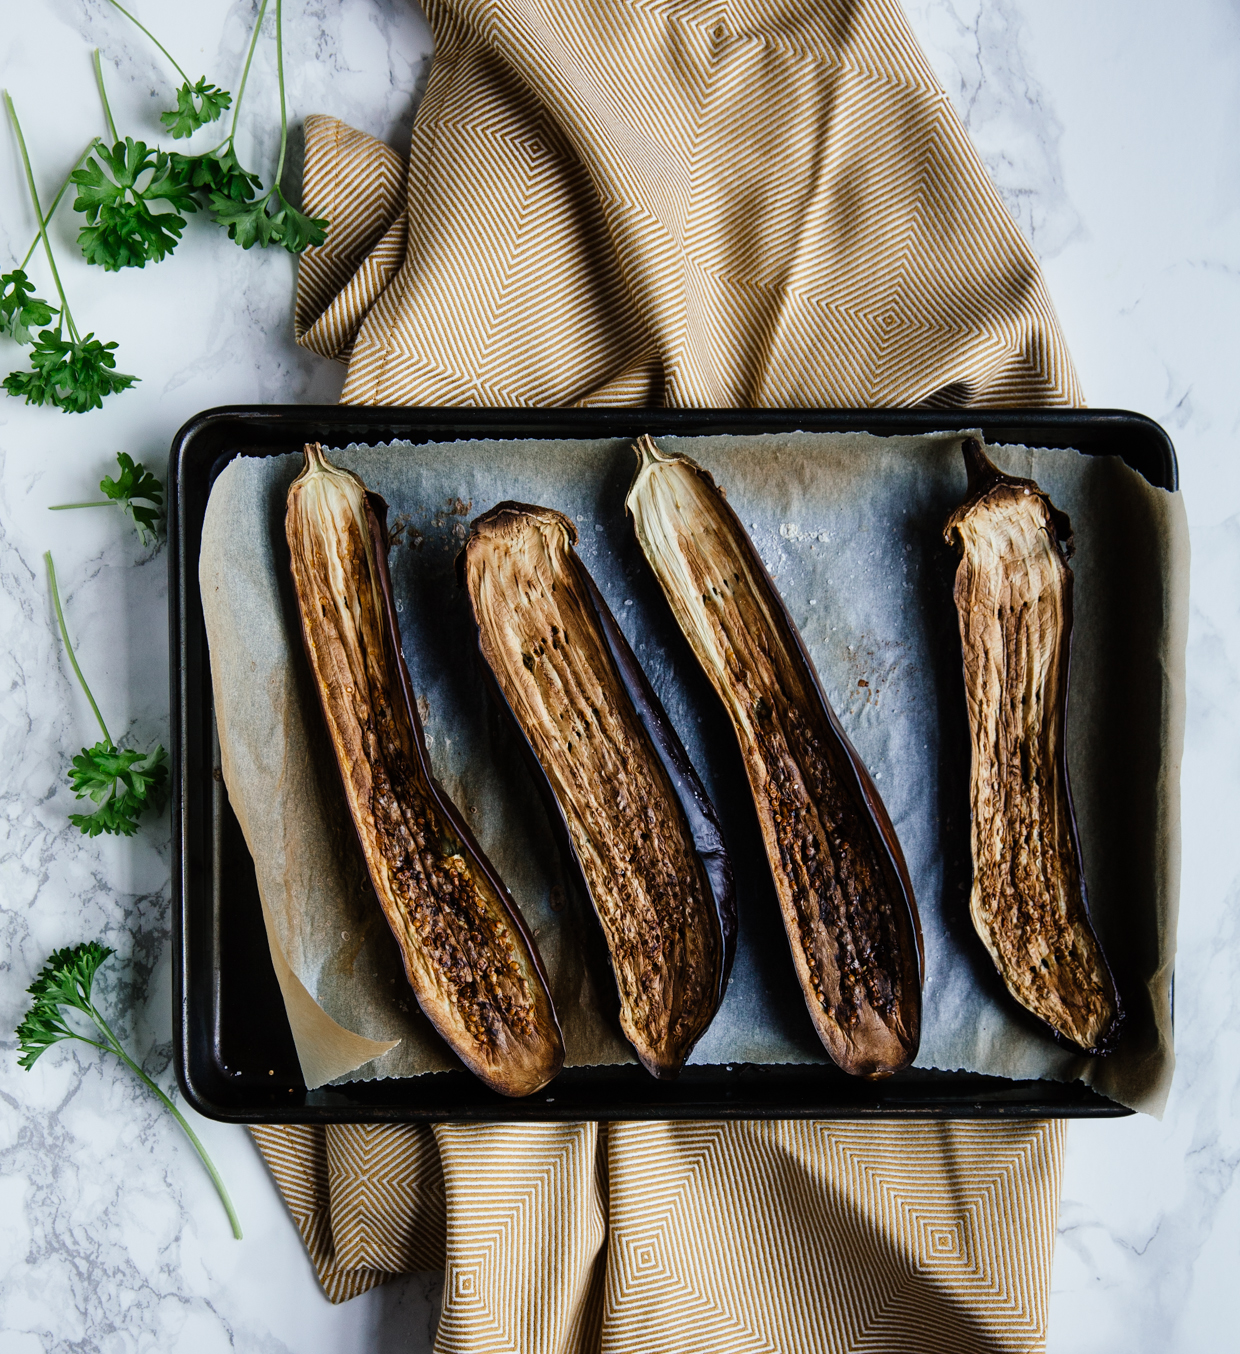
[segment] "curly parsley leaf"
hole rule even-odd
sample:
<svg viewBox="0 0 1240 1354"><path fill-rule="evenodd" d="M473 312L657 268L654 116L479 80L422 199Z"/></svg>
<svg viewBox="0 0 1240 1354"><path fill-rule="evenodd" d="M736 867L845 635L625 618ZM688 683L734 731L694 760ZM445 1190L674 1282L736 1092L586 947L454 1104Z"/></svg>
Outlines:
<svg viewBox="0 0 1240 1354"><path fill-rule="evenodd" d="M20 344L27 345L34 341L34 331L48 325L58 310L34 295L34 288L22 268L9 273L0 275L0 331Z"/></svg>
<svg viewBox="0 0 1240 1354"><path fill-rule="evenodd" d="M220 1174L196 1134L172 1101L128 1054L93 999L93 983L100 967L116 951L93 940L54 951L27 991L34 1001L17 1028L19 1065L27 1070L53 1045L71 1039L116 1056L152 1091L176 1119L198 1153L211 1178L229 1218L234 1237L242 1239L241 1225ZM93 1026L89 1036L74 1029L67 1018L72 1011L80 1012Z"/></svg>
<svg viewBox="0 0 1240 1354"><path fill-rule="evenodd" d="M175 139L189 138L195 131L219 118L232 104L231 94L210 83L203 76L192 87L187 79L177 92L177 109L160 114L160 121Z"/></svg>
<svg viewBox="0 0 1240 1354"><path fill-rule="evenodd" d="M120 472L118 477L105 476L100 482L100 489L108 499L117 502L134 523L143 544L158 537L164 524L163 486L160 480L140 463L136 463L126 452L118 452L117 459Z"/></svg>
<svg viewBox="0 0 1240 1354"><path fill-rule="evenodd" d="M312 218L293 208L277 188L256 203L235 202L218 193L211 194L211 206L217 222L226 228L229 236L245 250L256 243L262 246L281 245L291 253L298 254L309 246L319 246L325 242L328 223L326 219Z"/></svg>
<svg viewBox="0 0 1240 1354"><path fill-rule="evenodd" d="M209 205L212 195L217 194L235 203L249 202L262 186L261 178L240 166L231 143L226 143L220 150L192 157L173 152L171 157L174 169L186 185L197 195L204 206Z"/></svg>
<svg viewBox="0 0 1240 1354"><path fill-rule="evenodd" d="M47 1049L64 1039L82 1039L67 1023L60 1008L67 1005L88 1013L92 1010L91 996L94 977L99 968L115 951L95 941L55 951L27 990L35 1000L16 1031L20 1051L19 1065L28 1071Z"/></svg>
<svg viewBox="0 0 1240 1354"><path fill-rule="evenodd" d="M147 261L159 262L175 249L185 224L183 218L171 213L152 214L143 203L136 203L119 210L103 207L98 225L83 227L79 234L79 242L87 262L100 265L108 271L117 271L126 267L144 267Z"/></svg>
<svg viewBox="0 0 1240 1354"><path fill-rule="evenodd" d="M308 247L324 245L326 239L328 224L327 218L313 218L292 207L277 189L276 195L281 207L272 216L273 223L279 232L279 243L292 254L299 254Z"/></svg>
<svg viewBox="0 0 1240 1354"><path fill-rule="evenodd" d="M131 836L136 833L140 816L149 809L159 813L167 799L167 754L159 744L149 754L116 747L102 740L91 748L85 748L73 759L68 781L79 799L90 798L98 807L91 814L69 814L69 821L85 835L94 837L102 833Z"/></svg>
<svg viewBox="0 0 1240 1354"><path fill-rule="evenodd" d="M163 501L163 485L157 477L125 452L118 452L117 458L120 474L115 478L106 475L99 483L100 490L106 497L98 500L49 505L49 510L55 511L118 506L133 522L143 544L149 544L157 540L162 533L165 522L165 511Z"/></svg>
<svg viewBox="0 0 1240 1354"><path fill-rule="evenodd" d="M89 798L98 806L91 815L71 815L69 820L85 834L94 837L104 832L130 836L136 831L137 820L149 807L158 812L167 800L167 756L159 744L148 754L118 747L114 742L79 664L68 634L52 556L49 550L44 554L50 592L61 636L76 677L93 711L103 736L102 740L91 748L84 748L73 760L68 780L78 799Z"/></svg>
<svg viewBox="0 0 1240 1354"><path fill-rule="evenodd" d="M80 230L78 240L88 261L112 271L160 261L174 250L186 223L179 211L194 212L199 208L193 192L177 171L169 154L128 137L109 148L100 142L93 157L71 175L71 181L79 190L72 207L85 215L89 224ZM152 212L151 203L165 202L171 211Z"/></svg>
<svg viewBox="0 0 1240 1354"><path fill-rule="evenodd" d="M24 397L28 404L53 406L68 412L81 413L102 406L102 398L129 388L137 382L137 377L115 371L115 342L103 344L90 333L76 341L52 330L43 330L32 347L30 357L33 370L12 372L3 382L3 388L12 396Z"/></svg>
<svg viewBox="0 0 1240 1354"><path fill-rule="evenodd" d="M267 209L269 197L257 203L236 202L214 192L211 196L211 206L218 224L226 228L229 237L244 249L248 249L257 243L264 248L273 241L273 229Z"/></svg>

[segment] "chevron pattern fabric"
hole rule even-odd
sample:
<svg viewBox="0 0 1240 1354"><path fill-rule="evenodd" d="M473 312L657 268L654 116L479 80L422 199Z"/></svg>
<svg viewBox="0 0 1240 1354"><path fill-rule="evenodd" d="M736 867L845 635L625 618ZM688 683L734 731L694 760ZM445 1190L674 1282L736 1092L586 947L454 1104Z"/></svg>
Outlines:
<svg viewBox="0 0 1240 1354"><path fill-rule="evenodd" d="M351 360L343 400L361 404L783 406L1080 404L1080 388L1035 258L1002 204L894 0L425 0L437 47L431 77L414 126L403 218L394 191L401 174L393 152L328 118L308 121L306 200L333 223L327 245L306 253L297 315L309 347Z"/></svg>
<svg viewBox="0 0 1240 1354"><path fill-rule="evenodd" d="M328 1165L327 1136L320 1127L305 1125L251 1125L250 1132L264 1158L296 1224L326 1296L334 1303L343 1302L385 1281L392 1275L374 1266L345 1267L337 1261L334 1245Z"/></svg>
<svg viewBox="0 0 1240 1354"><path fill-rule="evenodd" d="M637 1123L560 1125L255 1127L251 1130L294 1217L329 1299L341 1302L401 1271L445 1269L445 1281L438 1354L647 1354L651 1350L717 1354L821 1350L852 1354L1022 1354L1043 1349L1066 1125L1055 1123L872 1124L788 1121L763 1123Z"/></svg>
<svg viewBox="0 0 1240 1354"><path fill-rule="evenodd" d="M394 1273L438 1270L444 1267L445 1202L444 1179L439 1154L431 1129L416 1125L340 1125L324 1136L332 1242L336 1266L345 1269L374 1269ZM391 1207L392 1199L401 1201L398 1210Z"/></svg>
<svg viewBox="0 0 1240 1354"><path fill-rule="evenodd" d="M332 228L325 245L305 252L300 263L293 329L298 343L325 357L347 360L359 325L404 259L407 218L403 204L407 168L402 158L380 142L332 118L312 116L305 120L305 169L303 191L306 202L326 203Z"/></svg>
<svg viewBox="0 0 1240 1354"><path fill-rule="evenodd" d="M972 1123L873 1125L801 1121L760 1123L627 1123L611 1125L610 1205L603 1354L643 1354L654 1349L689 1354L756 1354L760 1351L847 1351L852 1354L955 1354L1042 1349L1055 1233L1057 1204L1064 1136L1062 1122L1021 1127Z"/></svg>
<svg viewBox="0 0 1240 1354"><path fill-rule="evenodd" d="M597 1124L509 1125L444 1125L435 1130L447 1186L447 1223L451 1242L436 1349L442 1351L519 1351L523 1354L589 1354L598 1349L606 1218Z"/></svg>
<svg viewBox="0 0 1240 1354"><path fill-rule="evenodd" d="M349 364L343 399L356 404L838 406L1081 404L1080 389L1035 259L1002 205L893 0L425 0L437 51L406 164L387 147L327 116L307 120L306 205L330 221L328 243L302 257L295 322L300 343ZM281 1127L252 1129L331 1300L340 1302L402 1270L445 1268L439 1354L821 1351L827 1354L916 1354L1043 1350L1064 1137L1062 1123L835 1123L737 1123Z"/></svg>

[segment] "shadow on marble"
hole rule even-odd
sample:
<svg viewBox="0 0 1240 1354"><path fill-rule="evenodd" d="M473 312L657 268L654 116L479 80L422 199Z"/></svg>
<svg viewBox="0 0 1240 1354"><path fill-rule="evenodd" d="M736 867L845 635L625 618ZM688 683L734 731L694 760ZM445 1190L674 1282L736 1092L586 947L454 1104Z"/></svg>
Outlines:
<svg viewBox="0 0 1240 1354"><path fill-rule="evenodd" d="M400 1275L354 1301L365 1301L368 1308L365 1325L349 1333L347 1348L342 1346L340 1354L352 1354L354 1349L371 1354L431 1354L440 1313L444 1276L438 1272Z"/></svg>

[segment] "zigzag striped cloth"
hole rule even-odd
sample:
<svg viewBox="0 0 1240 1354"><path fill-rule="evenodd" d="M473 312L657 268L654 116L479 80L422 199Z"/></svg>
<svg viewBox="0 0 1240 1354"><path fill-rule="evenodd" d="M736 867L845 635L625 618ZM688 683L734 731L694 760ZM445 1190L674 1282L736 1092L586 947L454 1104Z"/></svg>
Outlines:
<svg viewBox="0 0 1240 1354"><path fill-rule="evenodd" d="M330 117L308 119L305 200L331 223L327 245L303 257L296 310L297 339L317 353L349 361L343 400L357 404L806 406L1081 404L1076 377L1035 259L999 200L894 0L426 0L437 52L408 159ZM555 1352L1028 1351L1043 1349L1064 1137L1062 1124L766 1122L460 1126L266 1127L253 1129L332 1301L342 1301L400 1271L446 1269L437 1351Z"/></svg>

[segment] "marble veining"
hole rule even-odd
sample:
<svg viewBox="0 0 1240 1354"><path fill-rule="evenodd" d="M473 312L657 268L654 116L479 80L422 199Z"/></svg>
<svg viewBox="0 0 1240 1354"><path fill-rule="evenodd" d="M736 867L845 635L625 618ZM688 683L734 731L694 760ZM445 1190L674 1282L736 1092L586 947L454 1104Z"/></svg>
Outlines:
<svg viewBox="0 0 1240 1354"><path fill-rule="evenodd" d="M970 136L1000 196L1043 262L1058 255L1084 228L1066 189L1059 147L1063 129L1028 53L1022 24L1027 6L1020 0L905 0L904 8L927 57Z"/></svg>
<svg viewBox="0 0 1240 1354"><path fill-rule="evenodd" d="M143 548L116 511L47 514L48 504L87 496L120 448L162 468L173 431L195 411L227 402L334 401L343 371L296 348L290 330L294 262L282 253L239 250L198 218L171 261L117 278L87 267L76 254L74 216L62 209L52 229L77 320L120 344L120 365L144 381L94 414L70 417L0 398L0 996L0 1347L8 1354L77 1350L330 1354L430 1350L440 1285L437 1276L409 1276L336 1309L325 1302L264 1167L243 1129L194 1120L230 1185L247 1237L234 1244L209 1181L179 1130L123 1068L85 1049L55 1048L29 1074L17 1068L11 1030L25 1007L24 989L51 948L94 936L116 947L99 989L122 1037L150 1074L171 1089L168 817L133 840L83 839L65 820L74 803L64 779L71 754L98 734L64 659L49 605L41 552L54 549L71 632L114 735L168 741L165 556ZM1041 260L1091 402L1137 409L1162 421L1177 442L1194 547L1184 787L1184 874L1177 984L1178 1073L1166 1119L1072 1124L1051 1309L1051 1354L1229 1348L1234 1342L1231 1299L1240 1234L1240 876L1233 847L1240 804L1240 426L1235 317L1240 311L1240 176L1232 130L1240 97L1240 12L1219 0L1188 0L1173 10L1152 0L906 0L908 17L1005 201ZM51 193L101 120L88 57L98 45L120 130L154 139L175 80L159 53L104 0L5 1L0 79L19 105L43 193ZM407 0L289 0L285 18L290 118L331 112L403 149L429 65L429 32ZM236 90L255 0L158 7L133 0L184 67ZM278 134L274 47L265 39L255 60L238 142L243 161L271 176ZM34 230L11 135L0 136L0 272L23 255ZM17 351L0 340L0 364L16 365ZM46 295L44 265L31 268Z"/></svg>

